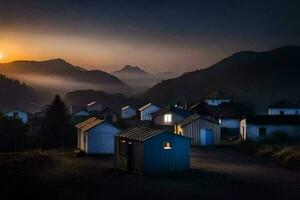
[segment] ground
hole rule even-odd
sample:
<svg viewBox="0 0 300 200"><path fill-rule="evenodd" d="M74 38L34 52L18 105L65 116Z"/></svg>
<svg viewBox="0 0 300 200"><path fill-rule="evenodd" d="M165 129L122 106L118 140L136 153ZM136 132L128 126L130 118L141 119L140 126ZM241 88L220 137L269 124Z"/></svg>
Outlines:
<svg viewBox="0 0 300 200"><path fill-rule="evenodd" d="M2 199L15 199L19 198L26 199L102 199L164 199L251 199L299 199L300 195L300 175L299 171L286 169L273 163L267 163L256 160L249 156L243 155L230 151L217 148L193 148L191 155L191 171L179 174L172 174L156 176L146 176L130 174L118 171L113 169L114 162L112 156L88 156L77 158L73 157L72 153L63 151L41 152L34 153L30 152L26 153L4 153L0 154L0 181L1 187L0 192Z"/></svg>

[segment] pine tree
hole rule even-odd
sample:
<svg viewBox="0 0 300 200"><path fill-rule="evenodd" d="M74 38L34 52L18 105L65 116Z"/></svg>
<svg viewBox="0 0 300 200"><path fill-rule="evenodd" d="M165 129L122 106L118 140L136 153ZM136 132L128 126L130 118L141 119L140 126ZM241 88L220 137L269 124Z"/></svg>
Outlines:
<svg viewBox="0 0 300 200"><path fill-rule="evenodd" d="M67 113L67 108L63 101L61 99L59 95L56 95L54 99L46 110L45 113L46 117L45 118L41 129L42 147L47 148L63 148L71 144L72 143L73 133L69 123L70 119L69 115Z"/></svg>

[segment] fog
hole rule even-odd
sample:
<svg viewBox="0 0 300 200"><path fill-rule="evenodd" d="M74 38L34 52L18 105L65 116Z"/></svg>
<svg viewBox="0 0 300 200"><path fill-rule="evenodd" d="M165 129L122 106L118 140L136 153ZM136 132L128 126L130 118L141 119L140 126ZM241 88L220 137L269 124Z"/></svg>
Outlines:
<svg viewBox="0 0 300 200"><path fill-rule="evenodd" d="M45 91L45 90L56 94L60 94L63 95L68 92L76 90L84 90L91 89L107 91L108 87L112 88L112 85L98 84L94 84L86 82L82 82L70 79L67 79L63 77L57 76L34 75L17 75L13 74L15 75L8 75L9 77L17 79L22 82L23 82L27 85L37 89L41 89Z"/></svg>

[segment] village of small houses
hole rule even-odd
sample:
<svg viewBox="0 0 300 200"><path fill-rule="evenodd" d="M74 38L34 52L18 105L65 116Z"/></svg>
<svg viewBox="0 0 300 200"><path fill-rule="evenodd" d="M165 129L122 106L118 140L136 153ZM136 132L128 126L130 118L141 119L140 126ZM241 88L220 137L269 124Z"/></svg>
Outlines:
<svg viewBox="0 0 300 200"><path fill-rule="evenodd" d="M235 101L230 97L220 91L216 91L195 102L179 102L177 104L160 106L150 102L140 105L120 105L121 109L115 110L96 100L88 103L84 106L74 105L69 105L67 111L74 131L75 147L71 148L48 151L49 155L54 155L56 162L64 163L63 159L66 155L71 169L60 166L58 172L48 172L52 173L66 173L76 177L84 170L85 177L80 177L86 181L93 179L102 182L101 187L107 183L103 190L115 191L110 198L118 198L122 195L116 191L123 191L125 197L136 196L144 196L146 192L152 197L183 197L187 191L189 197L197 199L198 195L206 197L215 197L231 194L238 187L242 188L232 199L240 199L245 195L252 198L256 192L265 192L266 197L270 194L282 198L288 194L297 197L298 193L277 193L272 190L268 191L262 183L266 180L273 178L275 182L280 180L284 183L291 180L281 179L285 175L273 176L268 168L257 168L257 179L252 182L251 167L255 170L255 162L268 166L273 164L280 169L291 168L289 172L299 178L299 154L293 155L297 150L293 145L298 144L300 131L300 103L283 101L269 106L265 113L256 113L244 104ZM3 114L8 118L18 119L28 126L27 136L32 137L37 135L46 112L46 106L39 112L32 114L18 108L7 109ZM42 159L47 151L31 150ZM98 194L92 183L87 183L91 188L91 196ZM245 184L243 177L250 180L250 185L253 189L253 193L248 189L249 185ZM214 193L213 187L222 187L221 192ZM72 168L80 167L76 173L72 175ZM76 184L77 180L70 179L68 184ZM125 189L112 189L120 186L126 184ZM108 192L103 192L103 197L110 197ZM154 191L161 191L165 194L156 195ZM39 171L36 171L33 176L38 176ZM229 181L229 177L235 177L234 179ZM46 176L45 180L52 182ZM37 167L42 169L46 166L41 166ZM75 194L81 194L78 190ZM54 193L50 197L56 197ZM168 191L169 186L173 188ZM46 162L46 165L53 165ZM113 179L113 184L109 182ZM291 183L287 183L288 188ZM29 154L26 150L25 154Z"/></svg>

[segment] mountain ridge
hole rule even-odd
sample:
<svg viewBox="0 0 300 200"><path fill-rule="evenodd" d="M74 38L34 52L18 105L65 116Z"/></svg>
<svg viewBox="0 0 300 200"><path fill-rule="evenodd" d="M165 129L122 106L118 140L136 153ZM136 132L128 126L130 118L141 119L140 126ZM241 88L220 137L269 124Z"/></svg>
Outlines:
<svg viewBox="0 0 300 200"><path fill-rule="evenodd" d="M219 90L223 91L239 101L249 103L256 106L261 109L269 104L282 100L300 99L300 81L297 74L300 74L300 46L287 46L264 52L251 52L247 51L239 52L221 60L215 64L208 68L186 73L179 77L174 79L170 79L162 82L149 89L144 96L154 102L165 104L171 102L175 103L181 100L198 100L207 94L214 91Z"/></svg>
<svg viewBox="0 0 300 200"><path fill-rule="evenodd" d="M73 65L62 59L50 59L52 60L38 61L15 61L8 63L0 63L0 73L5 74L10 77L19 79L33 86L36 86L40 83L47 83L49 87L55 89L55 88L63 90L63 92L67 92L76 89L92 89L103 90L110 93L121 92L126 94L131 93L131 88L115 76L100 70L87 70L81 67ZM61 85L57 84L59 81ZM55 79L52 82L51 79ZM44 86L47 88L47 85Z"/></svg>

